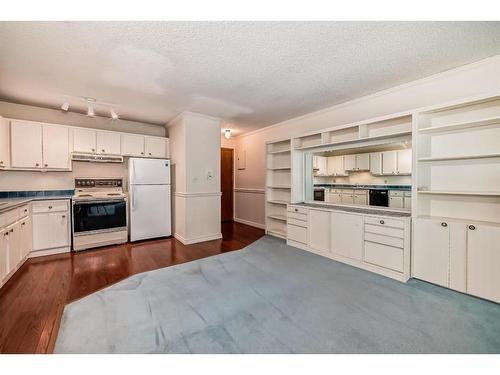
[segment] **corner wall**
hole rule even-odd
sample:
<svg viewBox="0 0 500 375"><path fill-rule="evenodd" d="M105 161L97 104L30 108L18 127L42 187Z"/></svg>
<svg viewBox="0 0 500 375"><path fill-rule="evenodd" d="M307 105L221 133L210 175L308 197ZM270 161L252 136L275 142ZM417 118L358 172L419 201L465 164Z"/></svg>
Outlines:
<svg viewBox="0 0 500 375"><path fill-rule="evenodd" d="M500 55L402 85L296 118L240 136L236 138L238 152L246 151L246 169L236 171L235 194L235 215L237 220L254 226L263 227L265 222L265 178L266 174L265 153L265 142L275 139L298 136L304 133L390 114L415 109L426 106L488 93L500 93Z"/></svg>

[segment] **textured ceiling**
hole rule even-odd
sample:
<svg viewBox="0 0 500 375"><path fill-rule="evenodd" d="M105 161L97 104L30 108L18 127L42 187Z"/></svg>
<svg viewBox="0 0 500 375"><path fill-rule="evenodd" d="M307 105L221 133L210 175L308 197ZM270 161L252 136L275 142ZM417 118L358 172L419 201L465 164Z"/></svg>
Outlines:
<svg viewBox="0 0 500 375"><path fill-rule="evenodd" d="M66 95L95 97L98 101L114 103L122 118L164 124L179 112L187 110L224 118L241 131L249 131L348 100L500 53L500 22L199 22L0 22L0 99L58 109Z"/></svg>

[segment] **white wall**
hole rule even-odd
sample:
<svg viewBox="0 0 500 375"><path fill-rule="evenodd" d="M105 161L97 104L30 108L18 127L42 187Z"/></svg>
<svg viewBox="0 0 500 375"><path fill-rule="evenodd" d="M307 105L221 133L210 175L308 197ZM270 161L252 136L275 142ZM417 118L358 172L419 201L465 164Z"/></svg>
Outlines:
<svg viewBox="0 0 500 375"><path fill-rule="evenodd" d="M246 149L246 169L236 171L236 195L235 200L237 220L254 224L260 226L264 225L264 213L265 201L263 193L265 184L265 141L296 136L307 132L350 123L375 117L468 97L496 92L500 94L500 55L491 58L383 91L293 119L237 137L237 149Z"/></svg>

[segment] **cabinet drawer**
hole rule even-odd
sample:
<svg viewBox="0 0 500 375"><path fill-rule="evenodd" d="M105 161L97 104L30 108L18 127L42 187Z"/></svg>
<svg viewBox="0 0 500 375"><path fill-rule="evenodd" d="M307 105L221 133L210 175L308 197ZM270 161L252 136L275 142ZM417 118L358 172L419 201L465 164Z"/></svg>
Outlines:
<svg viewBox="0 0 500 375"><path fill-rule="evenodd" d="M303 220L299 220L292 218L289 217L287 220L287 223L298 226L306 228L308 227L308 222Z"/></svg>
<svg viewBox="0 0 500 375"><path fill-rule="evenodd" d="M294 225L288 224L287 227L287 239L288 239L305 244L307 244L307 228L302 227Z"/></svg>
<svg viewBox="0 0 500 375"><path fill-rule="evenodd" d="M308 213L308 209L303 207L295 206L288 206L288 212L297 213L299 213L307 215Z"/></svg>
<svg viewBox="0 0 500 375"><path fill-rule="evenodd" d="M383 226L379 225L365 224L365 233L371 233L401 238L404 238L404 231L403 229L388 227Z"/></svg>
<svg viewBox="0 0 500 375"><path fill-rule="evenodd" d="M403 250L400 248L384 245L367 241L365 241L364 261L375 265L393 270L399 272L403 272L403 266L404 262L403 255Z"/></svg>
<svg viewBox="0 0 500 375"><path fill-rule="evenodd" d="M27 204L18 208L18 214L19 218L21 218L30 215L30 208L29 204Z"/></svg>
<svg viewBox="0 0 500 375"><path fill-rule="evenodd" d="M404 192L402 191L390 190L389 193L390 196L398 197L402 197L404 196Z"/></svg>
<svg viewBox="0 0 500 375"><path fill-rule="evenodd" d="M292 212L288 212L287 215L288 219L292 219L306 221L308 220L308 215L306 214Z"/></svg>
<svg viewBox="0 0 500 375"><path fill-rule="evenodd" d="M375 217L365 216L365 223L369 224L399 228L404 228L404 222L401 220L384 217Z"/></svg>
<svg viewBox="0 0 500 375"><path fill-rule="evenodd" d="M13 209L11 210L6 212L2 214L0 214L0 228L7 226L11 224L19 219L19 213L18 209Z"/></svg>
<svg viewBox="0 0 500 375"><path fill-rule="evenodd" d="M42 201L34 202L32 207L33 213L55 212L68 211L69 208L67 200L53 200L51 201Z"/></svg>
<svg viewBox="0 0 500 375"><path fill-rule="evenodd" d="M404 246L404 242L403 238L399 238L381 235L382 234L377 234L373 233L365 232L365 241L369 241L377 243L395 247L403 248Z"/></svg>

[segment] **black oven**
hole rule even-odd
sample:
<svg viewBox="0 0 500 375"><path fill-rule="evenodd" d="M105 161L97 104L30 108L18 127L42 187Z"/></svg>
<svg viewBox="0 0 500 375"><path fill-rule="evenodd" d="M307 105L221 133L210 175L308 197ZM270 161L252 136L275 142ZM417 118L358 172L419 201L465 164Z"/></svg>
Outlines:
<svg viewBox="0 0 500 375"><path fill-rule="evenodd" d="M389 199L388 190L374 189L370 189L369 192L369 205L374 206L379 206L388 207L389 205Z"/></svg>
<svg viewBox="0 0 500 375"><path fill-rule="evenodd" d="M127 211L125 199L117 199L115 200L73 200L73 233L77 235L92 232L106 232L127 228Z"/></svg>
<svg viewBox="0 0 500 375"><path fill-rule="evenodd" d="M323 189L314 189L314 201L325 201L325 190Z"/></svg>

